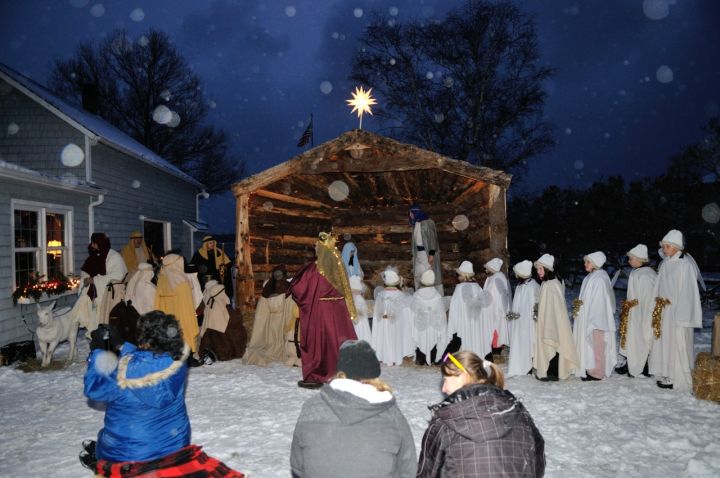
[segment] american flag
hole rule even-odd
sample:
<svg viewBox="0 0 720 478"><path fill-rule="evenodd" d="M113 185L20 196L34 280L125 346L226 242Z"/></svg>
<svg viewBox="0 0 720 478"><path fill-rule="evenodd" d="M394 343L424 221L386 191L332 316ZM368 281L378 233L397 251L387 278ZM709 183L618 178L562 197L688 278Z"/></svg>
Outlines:
<svg viewBox="0 0 720 478"><path fill-rule="evenodd" d="M311 114L310 120L306 129L301 136L297 144L298 147L302 147L310 142L312 147L313 135L313 117Z"/></svg>

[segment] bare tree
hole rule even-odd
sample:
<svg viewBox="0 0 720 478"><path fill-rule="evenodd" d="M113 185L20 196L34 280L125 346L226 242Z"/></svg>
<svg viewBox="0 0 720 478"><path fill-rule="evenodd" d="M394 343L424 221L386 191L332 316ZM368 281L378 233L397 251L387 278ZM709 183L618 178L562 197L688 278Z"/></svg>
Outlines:
<svg viewBox="0 0 720 478"><path fill-rule="evenodd" d="M163 32L151 30L137 39L131 39L125 31L119 29L97 46L87 43L80 44L72 58L56 60L50 81L51 88L65 98L81 103L83 91L92 88L97 96L96 113L174 165L205 184L211 192L223 191L243 175L243 161L228 158L226 135L203 123L209 109L203 97L201 83Z"/></svg>
<svg viewBox="0 0 720 478"><path fill-rule="evenodd" d="M519 173L532 157L550 150L554 143L550 127L543 119L543 109L546 96L541 83L551 75L551 70L540 64L534 19L511 3L470 0L464 6L449 13L443 21L431 23L410 23L402 25L377 14L360 39L361 47L354 56L351 78L373 88L384 106L377 113L395 136L460 160Z"/></svg>

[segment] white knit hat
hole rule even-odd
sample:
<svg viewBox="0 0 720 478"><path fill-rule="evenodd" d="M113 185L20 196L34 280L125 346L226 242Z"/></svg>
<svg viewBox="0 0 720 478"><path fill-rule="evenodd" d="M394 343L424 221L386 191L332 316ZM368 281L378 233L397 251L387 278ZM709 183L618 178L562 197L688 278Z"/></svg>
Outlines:
<svg viewBox="0 0 720 478"><path fill-rule="evenodd" d="M360 277L356 275L354 275L349 277L349 283L351 290L356 291L362 291L363 289L362 285L362 281Z"/></svg>
<svg viewBox="0 0 720 478"><path fill-rule="evenodd" d="M423 286L431 286L435 285L435 281L436 277L434 271L431 269L427 269L421 276L421 277L420 281Z"/></svg>
<svg viewBox="0 0 720 478"><path fill-rule="evenodd" d="M676 246L678 249L683 250L684 248L684 238L682 233L678 230L673 229L668 232L664 237L660 243L661 246L668 244Z"/></svg>
<svg viewBox="0 0 720 478"><path fill-rule="evenodd" d="M484 264L484 267L488 270L494 273L500 271L502 267L503 263L502 259L496 258L491 259L491 260Z"/></svg>
<svg viewBox="0 0 720 478"><path fill-rule="evenodd" d="M594 266L598 269L602 268L606 261L606 256L602 251L597 251L584 256L584 260L591 262Z"/></svg>
<svg viewBox="0 0 720 478"><path fill-rule="evenodd" d="M394 286L400 284L400 278L395 268L388 267L385 271L381 273L381 276L385 286Z"/></svg>
<svg viewBox="0 0 720 478"><path fill-rule="evenodd" d="M536 260L534 264L536 268L540 266L548 270L553 271L554 263L554 256L548 254L544 254L537 260Z"/></svg>
<svg viewBox="0 0 720 478"><path fill-rule="evenodd" d="M529 278L532 274L532 266L533 266L532 262L528 260L524 260L516 264L513 268L514 274L515 272L516 277L524 279Z"/></svg>
<svg viewBox="0 0 720 478"><path fill-rule="evenodd" d="M458 273L462 273L467 274L474 275L474 271L473 264L469 261L463 261L459 267L456 271Z"/></svg>
<svg viewBox="0 0 720 478"><path fill-rule="evenodd" d="M646 245L642 244L638 244L626 253L628 254L626 255L634 257L642 262L646 262L649 260L648 255L648 250Z"/></svg>

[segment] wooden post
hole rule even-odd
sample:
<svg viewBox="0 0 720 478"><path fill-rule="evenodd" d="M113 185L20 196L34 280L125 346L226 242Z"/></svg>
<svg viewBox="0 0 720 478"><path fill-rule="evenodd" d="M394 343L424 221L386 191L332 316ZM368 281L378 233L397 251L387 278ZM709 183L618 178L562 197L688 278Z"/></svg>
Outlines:
<svg viewBox="0 0 720 478"><path fill-rule="evenodd" d="M508 265L507 242L507 235L508 231L507 224L506 197L506 190L499 185L490 184L488 189L489 197L488 205L489 227L489 244L492 255L497 256L503 259L505 264Z"/></svg>
<svg viewBox="0 0 720 478"><path fill-rule="evenodd" d="M720 313L717 313L714 317L712 332L712 342L711 351L712 355L716 357L720 357Z"/></svg>
<svg viewBox="0 0 720 478"><path fill-rule="evenodd" d="M243 320L246 324L251 321L250 312L254 310L255 298L254 279L251 256L250 237L249 198L249 194L243 194L237 198L236 221L237 226L236 247L237 253L236 262L238 278L237 279L236 302L237 307L241 309Z"/></svg>

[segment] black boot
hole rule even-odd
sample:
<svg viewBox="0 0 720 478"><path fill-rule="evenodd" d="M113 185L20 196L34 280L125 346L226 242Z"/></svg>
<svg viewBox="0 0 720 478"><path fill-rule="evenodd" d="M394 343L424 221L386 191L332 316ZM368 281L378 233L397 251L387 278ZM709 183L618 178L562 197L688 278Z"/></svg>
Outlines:
<svg viewBox="0 0 720 478"><path fill-rule="evenodd" d="M78 456L82 466L90 470L95 473L97 466L97 459L95 454L96 442L92 440L84 440L82 443L83 449Z"/></svg>
<svg viewBox="0 0 720 478"><path fill-rule="evenodd" d="M426 365L426 357L424 353L419 350L419 348L416 348L415 360L415 364L419 366L423 366Z"/></svg>
<svg viewBox="0 0 720 478"><path fill-rule="evenodd" d="M629 373L627 362L625 364L620 367L617 367L613 370L617 373L621 375L626 375L626 374L632 377Z"/></svg>
<svg viewBox="0 0 720 478"><path fill-rule="evenodd" d="M547 377L552 381L559 381L559 355L557 352L554 357L550 360L549 365L547 371Z"/></svg>
<svg viewBox="0 0 720 478"><path fill-rule="evenodd" d="M648 363L646 360L642 373L642 375L646 377L650 377L652 376L649 372L649 368Z"/></svg>

